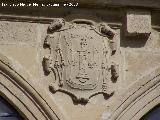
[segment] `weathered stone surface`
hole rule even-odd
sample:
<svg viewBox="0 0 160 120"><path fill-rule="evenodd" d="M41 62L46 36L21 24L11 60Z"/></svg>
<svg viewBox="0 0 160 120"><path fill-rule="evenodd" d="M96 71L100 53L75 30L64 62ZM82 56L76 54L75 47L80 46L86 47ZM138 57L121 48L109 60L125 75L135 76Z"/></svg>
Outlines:
<svg viewBox="0 0 160 120"><path fill-rule="evenodd" d="M35 47L24 46L16 45L0 45L0 49L1 53L5 54L7 56L11 59L16 63L19 63L20 65L21 66L16 66L17 68L18 69L22 67L27 70L29 74L30 74L36 78L39 78L38 66L37 50Z"/></svg>
<svg viewBox="0 0 160 120"><path fill-rule="evenodd" d="M116 52L117 46L115 37L117 33L106 24L102 23L96 24L95 22L87 19L74 19L69 23L62 19L54 19L52 23L48 26L48 33L44 42L45 49L48 49L50 54L46 55L43 60L44 68L44 73L47 74L54 73L55 83L49 85L50 91L54 93L58 91L64 92L71 95L74 102L81 103L85 104L89 102L89 99L95 95L102 94L108 97L112 95L113 91L111 87L112 82L116 82L119 76L119 71L118 66L110 59Z"/></svg>
<svg viewBox="0 0 160 120"><path fill-rule="evenodd" d="M160 65L159 60L160 58L159 51L142 50L127 50L126 53L126 59L125 57L126 65L126 81L127 83L125 84L130 84L134 81L135 81L140 78L147 74L158 66Z"/></svg>
<svg viewBox="0 0 160 120"><path fill-rule="evenodd" d="M16 22L0 21L0 41L4 41L4 42L8 41L8 42L12 43L16 41L21 42L27 42L29 43L36 42L37 38L37 24L35 23L30 23Z"/></svg>
<svg viewBox="0 0 160 120"><path fill-rule="evenodd" d="M43 7L43 9L38 7L24 9L20 7L12 11L12 8L3 8L0 17L0 94L12 103L18 111L27 120L114 120L139 120L141 117L155 106L160 103L160 53L160 25L158 16L160 15L159 10L151 9L145 9L145 7L154 7L156 2L147 6L152 1L144 0L131 2L130 0L123 3L125 0L114 1L114 0L107 1L103 0L97 1L87 1L81 0L82 5L78 7ZM145 1L143 9L137 8ZM97 4L97 7L104 6L100 9L95 9ZM126 6L132 6L132 10ZM126 22L123 21L125 16ZM89 7L92 9L85 9Z"/></svg>
<svg viewBox="0 0 160 120"><path fill-rule="evenodd" d="M151 13L149 11L133 10L127 10L125 21L124 26L125 24L125 27L126 35L130 36L142 34L146 34L147 35L148 33L148 36L151 32Z"/></svg>

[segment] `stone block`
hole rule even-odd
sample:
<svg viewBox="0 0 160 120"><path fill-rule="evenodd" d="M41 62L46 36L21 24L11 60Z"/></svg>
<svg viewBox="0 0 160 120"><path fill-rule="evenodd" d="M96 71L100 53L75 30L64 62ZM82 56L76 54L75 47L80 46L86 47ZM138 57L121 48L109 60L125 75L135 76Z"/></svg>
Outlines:
<svg viewBox="0 0 160 120"><path fill-rule="evenodd" d="M128 36L144 35L149 35L151 32L151 13L148 11L132 10L128 10L126 14L125 23L125 35Z"/></svg>

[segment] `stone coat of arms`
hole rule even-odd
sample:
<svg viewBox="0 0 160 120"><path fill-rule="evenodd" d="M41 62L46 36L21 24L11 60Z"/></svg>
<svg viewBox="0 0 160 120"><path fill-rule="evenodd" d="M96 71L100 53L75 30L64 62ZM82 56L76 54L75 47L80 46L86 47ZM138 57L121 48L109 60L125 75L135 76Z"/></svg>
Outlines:
<svg viewBox="0 0 160 120"><path fill-rule="evenodd" d="M54 19L48 28L48 34L45 39L44 44L46 46L50 49L50 54L44 57L44 68L45 72L49 73L53 73L55 77L55 82L49 86L50 90L54 93L58 91L69 94L73 99L74 101L79 102L83 102L87 103L90 98L98 94L110 95L114 92L110 86L111 82L112 84L111 78L117 79L118 75L114 65L112 65L110 58L115 50L114 43L112 39L115 33L109 26L103 23L95 24L93 21L81 19L76 19L70 22L67 22L63 19Z"/></svg>

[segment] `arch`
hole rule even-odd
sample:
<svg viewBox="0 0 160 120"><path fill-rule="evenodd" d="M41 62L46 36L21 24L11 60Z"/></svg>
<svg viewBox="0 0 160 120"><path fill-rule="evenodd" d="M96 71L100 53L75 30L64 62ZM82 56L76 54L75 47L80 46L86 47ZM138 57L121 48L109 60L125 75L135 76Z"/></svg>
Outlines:
<svg viewBox="0 0 160 120"><path fill-rule="evenodd" d="M150 73L144 76L140 79L138 80L127 89L125 91L123 94L119 95L119 97L115 104L114 109L112 113L107 120L138 120L145 114L155 106L160 103L160 67L159 67L155 69Z"/></svg>
<svg viewBox="0 0 160 120"><path fill-rule="evenodd" d="M153 108L140 119L141 120L156 120L160 119L160 104L159 104Z"/></svg>
<svg viewBox="0 0 160 120"><path fill-rule="evenodd" d="M24 118L22 118L22 116L16 111L17 110L13 108L13 106L9 105L11 104L7 102L9 101L7 101L2 97L0 95L0 119L7 120L12 120L10 119L17 120L24 120Z"/></svg>
<svg viewBox="0 0 160 120"><path fill-rule="evenodd" d="M20 65L16 63L9 59L5 56L0 53L0 95L10 102L9 103L13 105L24 118L30 120L66 120L64 116L57 106L53 101L49 103L41 94L38 90L43 91L44 91L42 86L41 88L40 85L36 85L36 80L35 80L22 68L17 68L14 66L18 66ZM48 99L51 99L49 96Z"/></svg>

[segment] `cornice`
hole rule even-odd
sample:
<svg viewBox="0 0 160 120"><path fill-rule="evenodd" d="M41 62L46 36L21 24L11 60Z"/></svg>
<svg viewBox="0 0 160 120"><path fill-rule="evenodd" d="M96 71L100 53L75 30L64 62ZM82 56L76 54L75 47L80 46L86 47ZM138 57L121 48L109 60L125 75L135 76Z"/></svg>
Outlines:
<svg viewBox="0 0 160 120"><path fill-rule="evenodd" d="M1 1L12 3L20 2L27 3L35 3L33 2L40 3L59 3L61 7L62 5L63 7L64 2L65 4L70 3L78 3L78 7L93 7L91 8L95 7L99 8L106 7L134 7L144 8L155 9L160 9L160 1L158 0L133 0L135 1L131 0L86 0L88 1L84 0L21 0L17 1L13 0L3 0Z"/></svg>

